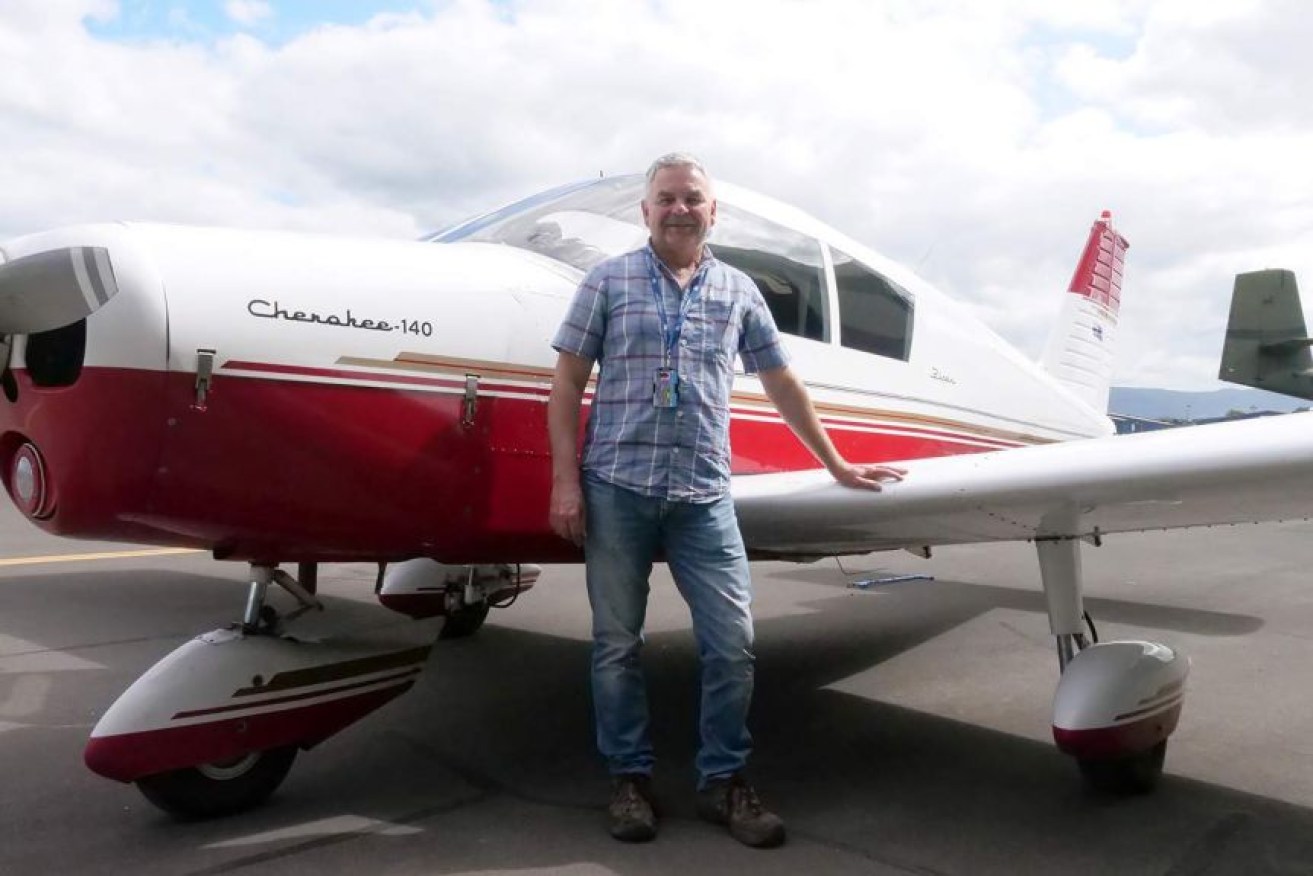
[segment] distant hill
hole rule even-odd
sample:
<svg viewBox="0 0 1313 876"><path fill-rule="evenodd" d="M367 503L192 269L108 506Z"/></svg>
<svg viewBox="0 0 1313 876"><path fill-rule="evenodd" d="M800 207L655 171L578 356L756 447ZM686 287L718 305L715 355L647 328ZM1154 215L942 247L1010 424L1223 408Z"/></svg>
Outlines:
<svg viewBox="0 0 1313 876"><path fill-rule="evenodd" d="M1112 387L1108 412L1119 415L1155 419L1206 419L1226 416L1231 410L1288 412L1313 406L1313 402L1262 390L1239 388L1197 392L1130 387Z"/></svg>

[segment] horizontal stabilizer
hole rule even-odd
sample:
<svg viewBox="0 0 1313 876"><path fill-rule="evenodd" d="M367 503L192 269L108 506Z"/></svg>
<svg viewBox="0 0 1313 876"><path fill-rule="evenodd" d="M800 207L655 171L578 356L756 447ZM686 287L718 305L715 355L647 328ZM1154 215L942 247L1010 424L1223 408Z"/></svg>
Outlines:
<svg viewBox="0 0 1313 876"><path fill-rule="evenodd" d="M1295 276L1290 270L1272 269L1240 274L1236 277L1219 373L1221 380L1302 398L1313 400L1313 359L1309 349L1313 342L1308 336Z"/></svg>
<svg viewBox="0 0 1313 876"><path fill-rule="evenodd" d="M0 334L31 334L56 329L75 322L93 313L117 293L118 289L107 248L101 247L64 247L24 256L0 264Z"/></svg>

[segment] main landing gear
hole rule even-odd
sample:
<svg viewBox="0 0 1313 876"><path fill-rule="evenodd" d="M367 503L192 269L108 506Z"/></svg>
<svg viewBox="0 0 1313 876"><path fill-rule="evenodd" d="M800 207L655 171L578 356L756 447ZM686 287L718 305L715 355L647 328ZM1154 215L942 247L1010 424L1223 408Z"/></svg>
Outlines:
<svg viewBox="0 0 1313 876"><path fill-rule="evenodd" d="M378 597L381 603L389 608L417 619L441 616L445 618L439 637L444 640L466 638L481 628L492 607L508 607L525 591L534 586L541 572L540 567L533 565L494 564L475 566L458 566L443 564L430 559L421 558L390 565L380 583Z"/></svg>
<svg viewBox="0 0 1313 876"><path fill-rule="evenodd" d="M1168 736L1176 729L1183 703L1190 660L1166 645L1144 641L1091 642L1085 635L1079 542L1068 537L1036 541L1051 628L1056 638L1062 676L1054 700L1053 735L1060 750L1074 757L1087 784L1098 792L1143 793L1153 789L1162 773Z"/></svg>
<svg viewBox="0 0 1313 876"><path fill-rule="evenodd" d="M466 638L475 634L483 625L487 618L491 608L490 604L486 600L481 602L462 606L447 614L439 635L440 640L448 640Z"/></svg>
<svg viewBox="0 0 1313 876"><path fill-rule="evenodd" d="M1122 795L1147 793L1155 787L1163 771L1167 740L1163 739L1146 751L1120 758L1103 759L1093 758L1078 759L1078 764L1083 777L1089 787L1098 792Z"/></svg>

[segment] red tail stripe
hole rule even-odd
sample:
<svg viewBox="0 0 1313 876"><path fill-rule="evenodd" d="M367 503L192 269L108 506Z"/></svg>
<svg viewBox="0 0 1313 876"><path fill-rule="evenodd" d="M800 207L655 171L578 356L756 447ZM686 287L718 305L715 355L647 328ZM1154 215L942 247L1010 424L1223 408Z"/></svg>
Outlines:
<svg viewBox="0 0 1313 876"><path fill-rule="evenodd" d="M1110 211L1104 211L1100 218L1093 223L1087 243L1072 279L1069 289L1071 293L1080 295L1117 313L1119 308L1125 253L1129 245L1125 238L1112 228Z"/></svg>

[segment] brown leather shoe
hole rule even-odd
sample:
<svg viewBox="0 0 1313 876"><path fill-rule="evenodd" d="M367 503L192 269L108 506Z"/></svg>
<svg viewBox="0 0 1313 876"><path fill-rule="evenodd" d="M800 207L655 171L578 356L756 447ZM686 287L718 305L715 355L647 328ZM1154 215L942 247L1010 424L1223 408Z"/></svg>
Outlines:
<svg viewBox="0 0 1313 876"><path fill-rule="evenodd" d="M784 843L786 835L782 819L765 809L754 788L738 773L727 778L712 780L698 793L697 811L700 817L710 822L727 826L731 835L740 842L753 848L774 848Z"/></svg>
<svg viewBox="0 0 1313 876"><path fill-rule="evenodd" d="M649 777L641 774L621 774L612 777L612 796L608 807L609 831L614 838L627 842L644 842L655 838L657 831L657 817L652 802L652 797Z"/></svg>

